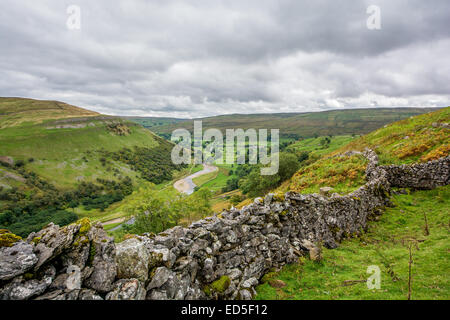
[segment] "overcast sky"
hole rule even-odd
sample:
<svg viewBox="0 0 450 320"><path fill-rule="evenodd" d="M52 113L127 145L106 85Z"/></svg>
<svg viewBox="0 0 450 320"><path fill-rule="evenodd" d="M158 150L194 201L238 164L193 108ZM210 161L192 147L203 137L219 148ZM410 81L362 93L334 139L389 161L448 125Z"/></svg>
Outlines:
<svg viewBox="0 0 450 320"><path fill-rule="evenodd" d="M0 14L0 96L14 96L58 100L112 115L170 116L188 118L233 113L299 112L346 108L408 106L450 106L450 1L396 0L356 1L350 0L278 1L215 1L123 0L119 1L57 0L2 0ZM378 5L381 11L381 30L368 30L366 21L370 15L366 11L369 5ZM78 5L81 11L81 29L72 30L67 27L69 5Z"/></svg>

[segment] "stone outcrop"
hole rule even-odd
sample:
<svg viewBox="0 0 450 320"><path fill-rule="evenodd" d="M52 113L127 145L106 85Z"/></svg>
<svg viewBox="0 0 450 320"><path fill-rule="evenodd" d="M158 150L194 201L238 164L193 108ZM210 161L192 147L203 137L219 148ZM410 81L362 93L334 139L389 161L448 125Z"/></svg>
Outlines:
<svg viewBox="0 0 450 320"><path fill-rule="evenodd" d="M0 247L0 281L4 280L8 280L13 278L24 273L30 269L36 264L38 260L37 256L33 252L33 246L25 242L21 241L16 243L10 247Z"/></svg>
<svg viewBox="0 0 450 320"><path fill-rule="evenodd" d="M408 166L378 166L378 157L372 150L366 150L363 154L370 160L366 170L367 184L347 195L340 195L327 188L320 194L305 195L291 192L284 194L270 194L239 210L234 208L196 222L185 228L178 226L156 235L146 234L115 244L102 228L100 224L92 225L86 219L63 228L50 224L41 231L29 235L26 241L17 239L0 248L0 299L94 300L99 299L118 300L165 299L251 299L255 293L254 288L265 273L297 261L300 256L306 255L315 260L321 260L321 245L335 249L343 238L364 232L368 221L377 218L388 204L392 186L426 189L449 184L449 157L427 163Z"/></svg>

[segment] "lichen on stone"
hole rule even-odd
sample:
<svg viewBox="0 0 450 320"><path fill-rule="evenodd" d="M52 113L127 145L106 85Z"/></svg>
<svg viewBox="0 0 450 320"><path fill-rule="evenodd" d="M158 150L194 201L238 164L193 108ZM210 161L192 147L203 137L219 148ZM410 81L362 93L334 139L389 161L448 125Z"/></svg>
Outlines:
<svg viewBox="0 0 450 320"><path fill-rule="evenodd" d="M273 196L273 198L275 201L282 202L285 200L285 196L283 192L276 192Z"/></svg>
<svg viewBox="0 0 450 320"><path fill-rule="evenodd" d="M79 232L80 234L84 234L88 232L91 229L92 225L90 221L90 219L85 217L77 221L77 222L75 223L80 225L80 229Z"/></svg>
<svg viewBox="0 0 450 320"><path fill-rule="evenodd" d="M2 229L0 233L0 247L10 247L15 243L23 239L21 237L14 234L5 229Z"/></svg>
<svg viewBox="0 0 450 320"><path fill-rule="evenodd" d="M41 237L34 237L32 240L32 241L35 245L39 243L41 239Z"/></svg>

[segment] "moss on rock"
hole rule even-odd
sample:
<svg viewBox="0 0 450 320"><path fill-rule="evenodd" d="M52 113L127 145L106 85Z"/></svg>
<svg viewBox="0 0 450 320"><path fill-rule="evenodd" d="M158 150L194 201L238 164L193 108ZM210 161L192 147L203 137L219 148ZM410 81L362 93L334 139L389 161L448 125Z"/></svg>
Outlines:
<svg viewBox="0 0 450 320"><path fill-rule="evenodd" d="M223 294L228 287L229 287L231 283L231 279L228 276L224 275L217 280L213 282L210 284L205 285L202 289L205 294L210 297L214 297L214 295L217 299L217 294Z"/></svg>
<svg viewBox="0 0 450 320"><path fill-rule="evenodd" d="M214 292L222 293L230 286L231 282L230 278L228 276L224 275L224 276L213 282L212 282L210 286L212 290L216 291Z"/></svg>
<svg viewBox="0 0 450 320"><path fill-rule="evenodd" d="M89 250L88 265L91 266L92 266L96 253L96 249L94 243L91 243Z"/></svg>

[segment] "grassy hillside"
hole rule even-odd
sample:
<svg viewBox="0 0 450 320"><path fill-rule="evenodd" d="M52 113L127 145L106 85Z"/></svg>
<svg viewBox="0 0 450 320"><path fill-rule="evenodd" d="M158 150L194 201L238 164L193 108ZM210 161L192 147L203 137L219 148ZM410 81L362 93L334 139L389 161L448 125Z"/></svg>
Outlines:
<svg viewBox="0 0 450 320"><path fill-rule="evenodd" d="M98 113L80 108L64 103L56 101L38 100L22 98L10 98L0 97L0 128L16 126L23 123L38 123L50 119L65 119L77 117L89 117L98 116Z"/></svg>
<svg viewBox="0 0 450 320"><path fill-rule="evenodd" d="M450 281L448 277L450 262L448 255L450 248L448 240L450 230L448 222L450 203L450 185L429 191L418 191L405 195L397 195L393 197L395 207L387 209L379 221L370 222L368 232L359 237L343 241L337 249L323 249L323 260L317 263L301 257L299 263L285 266L281 272L268 274L263 278L265 282L257 288L257 299L292 299L296 300L311 299L391 299L406 300L408 295L409 263L409 245L412 244L412 299L450 299ZM372 265L379 266L381 273L381 289L368 290L365 280L371 275L367 273L367 268ZM429 236L425 231L425 212L428 224Z"/></svg>
<svg viewBox="0 0 450 320"><path fill-rule="evenodd" d="M334 191L340 193L348 193L355 190L366 182L364 172L368 161L361 155L355 155L350 157L338 157L322 159L314 163L299 170L292 178L288 189L294 191L307 194L319 192L320 188L325 186L334 188Z"/></svg>
<svg viewBox="0 0 450 320"><path fill-rule="evenodd" d="M254 114L250 115L238 114L218 116L198 119L203 121L203 129L217 128L223 131L230 128L280 129L280 133L282 137L290 137L294 138L333 135L340 135L363 134L370 132L386 124L430 111L430 109L424 108L381 108L375 109L339 110L309 113L289 113L267 114ZM185 121L160 125L152 125L151 130L163 136L169 137L173 130L180 128L185 128L193 132L193 120L187 120Z"/></svg>
<svg viewBox="0 0 450 320"><path fill-rule="evenodd" d="M446 124L450 123L450 107L437 111L395 122L361 137L350 140L350 143L326 153L322 149L314 150L316 157L312 157L290 180L282 185L278 190L283 191L291 190L304 193L317 192L321 186L334 187L336 192L349 192L354 190L365 183L364 172L366 164L364 159L360 156L346 157L335 157L338 155L351 150L363 151L367 147L374 149L380 157L380 164L424 162L446 156L450 154L450 127Z"/></svg>
<svg viewBox="0 0 450 320"><path fill-rule="evenodd" d="M321 156L329 153L343 146L356 139L356 134L355 136L349 135L343 135L341 136L327 136L323 137L311 138L302 139L294 143L289 145L286 149L288 151L297 152L295 153L307 152L310 158L317 158Z"/></svg>
<svg viewBox="0 0 450 320"><path fill-rule="evenodd" d="M367 147L374 149L380 157L380 161L385 164L396 163L402 163L425 162L448 155L450 151L450 106L441 110L410 118L387 125L356 140L349 144L339 151L346 150L361 150Z"/></svg>
<svg viewBox="0 0 450 320"><path fill-rule="evenodd" d="M94 181L98 178L113 179L120 175L127 175L137 182L139 175L129 164L112 159L105 159L105 149L108 153L117 152L126 148L132 149L136 147L152 149L163 148L165 152L165 161L170 162L170 153L171 144L156 136L149 131L134 123L107 116L100 116L94 113L86 117L90 112L82 109L66 105L66 109L54 109L55 105L65 105L58 102L39 101L27 99L18 99L14 104L11 98L0 99L0 111L8 113L7 120L2 119L0 133L0 156L12 157L16 161L25 161L25 167L58 187L69 188L74 186L81 181ZM15 119L15 126L10 119Z"/></svg>
<svg viewBox="0 0 450 320"><path fill-rule="evenodd" d="M62 225L66 222L65 218L76 219L75 211L87 215L93 210L103 211L113 203L121 200L145 181L159 183L172 179L172 173L183 168L172 164L170 157L172 144L135 123L118 118L102 115L59 102L14 98L1 98L0 103L0 189L0 225L22 235L32 229L33 223L37 228L50 221L59 221Z"/></svg>

